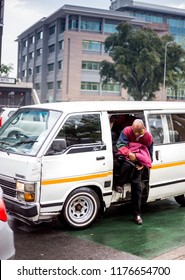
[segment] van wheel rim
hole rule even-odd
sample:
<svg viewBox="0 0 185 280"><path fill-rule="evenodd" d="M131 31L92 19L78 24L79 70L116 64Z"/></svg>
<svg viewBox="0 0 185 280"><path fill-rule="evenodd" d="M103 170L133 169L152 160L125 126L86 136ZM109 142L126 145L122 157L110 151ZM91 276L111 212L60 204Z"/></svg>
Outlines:
<svg viewBox="0 0 185 280"><path fill-rule="evenodd" d="M93 200L86 196L78 196L71 201L69 205L68 212L70 220L78 222L82 222L86 221L90 219L94 211L94 205Z"/></svg>

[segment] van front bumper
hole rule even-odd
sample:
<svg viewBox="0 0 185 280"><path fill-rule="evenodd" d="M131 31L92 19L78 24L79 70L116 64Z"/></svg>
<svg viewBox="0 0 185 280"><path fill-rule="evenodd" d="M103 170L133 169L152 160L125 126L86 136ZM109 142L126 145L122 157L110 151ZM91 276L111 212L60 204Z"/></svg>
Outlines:
<svg viewBox="0 0 185 280"><path fill-rule="evenodd" d="M23 205L19 203L9 200L6 198L4 198L5 206L6 204L6 209L14 215L15 213L15 216L20 215L26 218L30 218L38 215L37 206L35 205Z"/></svg>

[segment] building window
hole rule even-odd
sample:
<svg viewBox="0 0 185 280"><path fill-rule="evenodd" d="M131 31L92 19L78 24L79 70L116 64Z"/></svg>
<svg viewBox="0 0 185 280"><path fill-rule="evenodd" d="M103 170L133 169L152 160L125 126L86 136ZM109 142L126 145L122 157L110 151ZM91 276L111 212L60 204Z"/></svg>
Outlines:
<svg viewBox="0 0 185 280"><path fill-rule="evenodd" d="M110 84L106 84L102 86L102 90L108 92L120 92L121 89L119 84L109 83Z"/></svg>
<svg viewBox="0 0 185 280"><path fill-rule="evenodd" d="M28 74L29 76L33 75L33 68L29 68L28 70Z"/></svg>
<svg viewBox="0 0 185 280"><path fill-rule="evenodd" d="M61 81L57 81L57 89L61 89L62 87L62 82Z"/></svg>
<svg viewBox="0 0 185 280"><path fill-rule="evenodd" d="M29 60L33 59L34 57L34 52L30 52L32 53L29 53Z"/></svg>
<svg viewBox="0 0 185 280"><path fill-rule="evenodd" d="M70 25L71 29L78 29L78 20L73 19L74 20L71 20L70 24L72 25Z"/></svg>
<svg viewBox="0 0 185 280"><path fill-rule="evenodd" d="M181 85L178 90L177 92L172 88L168 87L170 88L167 88L167 100L185 100L185 85L181 84Z"/></svg>
<svg viewBox="0 0 185 280"><path fill-rule="evenodd" d="M60 40L62 41L59 41L59 49L64 49L64 40Z"/></svg>
<svg viewBox="0 0 185 280"><path fill-rule="evenodd" d="M41 66L39 65L40 66L36 66L36 74L39 74L41 71Z"/></svg>
<svg viewBox="0 0 185 280"><path fill-rule="evenodd" d="M129 15L132 16L133 16L139 19L149 22L159 23L163 23L163 17L161 16L152 15L151 13L151 15L142 13L133 12L129 12Z"/></svg>
<svg viewBox="0 0 185 280"><path fill-rule="evenodd" d="M54 86L54 83L52 82L48 82L47 85L48 90L53 90Z"/></svg>
<svg viewBox="0 0 185 280"><path fill-rule="evenodd" d="M55 44L53 44L49 46L48 49L49 53L51 53L55 52Z"/></svg>
<svg viewBox="0 0 185 280"><path fill-rule="evenodd" d="M58 70L62 70L63 68L63 60L59 61L58 62Z"/></svg>
<svg viewBox="0 0 185 280"><path fill-rule="evenodd" d="M70 16L69 19L69 29L75 30L78 29L79 22L78 21L78 16Z"/></svg>
<svg viewBox="0 0 185 280"><path fill-rule="evenodd" d="M94 70L99 71L100 69L100 63L98 62L84 61L82 61L82 69L85 70Z"/></svg>
<svg viewBox="0 0 185 280"><path fill-rule="evenodd" d="M27 47L28 46L28 42L29 41L25 40L23 42L23 48Z"/></svg>
<svg viewBox="0 0 185 280"><path fill-rule="evenodd" d="M104 26L104 32L107 33L115 33L117 31L116 28L118 25L119 24L115 24L105 23Z"/></svg>
<svg viewBox="0 0 185 280"><path fill-rule="evenodd" d="M100 83L92 82L81 82L81 90L92 91L100 91Z"/></svg>
<svg viewBox="0 0 185 280"><path fill-rule="evenodd" d="M48 63L48 72L54 71L54 63L50 63L49 65Z"/></svg>
<svg viewBox="0 0 185 280"><path fill-rule="evenodd" d="M101 30L101 22L95 21L82 20L81 23L81 28L82 30L93 31L100 32Z"/></svg>
<svg viewBox="0 0 185 280"><path fill-rule="evenodd" d="M42 52L42 48L40 48L36 50L36 53L37 57L41 56Z"/></svg>
<svg viewBox="0 0 185 280"><path fill-rule="evenodd" d="M27 62L27 55L24 55L22 58L23 63L24 62Z"/></svg>
<svg viewBox="0 0 185 280"><path fill-rule="evenodd" d="M26 70L23 70L22 73L22 77L26 77Z"/></svg>
<svg viewBox="0 0 185 280"><path fill-rule="evenodd" d="M101 44L103 43L96 41L90 41L84 40L82 44L83 44L83 50L96 51L94 52L98 51L101 51Z"/></svg>
<svg viewBox="0 0 185 280"><path fill-rule="evenodd" d="M43 38L43 31L39 31L37 34L37 41Z"/></svg>
<svg viewBox="0 0 185 280"><path fill-rule="evenodd" d="M41 86L40 88L40 83L36 83L35 85L35 89L38 90L40 90Z"/></svg>
<svg viewBox="0 0 185 280"><path fill-rule="evenodd" d="M49 34L50 36L54 34L55 34L56 28L56 26L54 25L50 27L49 30Z"/></svg>
<svg viewBox="0 0 185 280"><path fill-rule="evenodd" d="M59 33L63 33L65 30L65 19L61 19L60 25L59 28Z"/></svg>
<svg viewBox="0 0 185 280"><path fill-rule="evenodd" d="M35 39L34 35L30 37L29 40L29 44L33 44L35 40Z"/></svg>

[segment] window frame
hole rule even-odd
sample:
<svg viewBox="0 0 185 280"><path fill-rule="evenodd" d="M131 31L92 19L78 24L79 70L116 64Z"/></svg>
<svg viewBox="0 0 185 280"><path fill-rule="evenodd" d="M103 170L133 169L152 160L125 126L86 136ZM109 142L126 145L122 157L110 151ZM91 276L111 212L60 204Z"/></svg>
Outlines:
<svg viewBox="0 0 185 280"><path fill-rule="evenodd" d="M81 146L85 145L86 146L99 145L103 143L103 139L101 119L101 113L99 112L79 112L81 113L76 113L70 114L66 117L65 121L59 131L55 139L65 139L66 141L66 145L67 145L66 149L68 149L73 146ZM96 141L92 141L95 140L92 138L93 132L92 127L88 130L86 127L87 123L84 124L83 121L85 121L84 117L88 118L88 116L90 120L93 120L93 116L97 117L99 128L99 140L97 137ZM94 122L94 133L96 129L97 131L97 124L98 123ZM71 122L71 128L66 126L68 122ZM79 135L81 132L81 136L87 136L85 137L80 137Z"/></svg>

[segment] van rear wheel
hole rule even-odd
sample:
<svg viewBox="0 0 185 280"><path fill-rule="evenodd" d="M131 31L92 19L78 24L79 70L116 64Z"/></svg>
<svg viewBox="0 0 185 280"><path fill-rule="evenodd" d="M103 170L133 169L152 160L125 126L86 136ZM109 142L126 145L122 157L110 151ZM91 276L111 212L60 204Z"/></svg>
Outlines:
<svg viewBox="0 0 185 280"><path fill-rule="evenodd" d="M100 207L100 200L96 192L91 189L84 187L85 188L80 188L73 191L68 197L65 203L60 217L63 222L68 226L72 228L81 229L90 226L96 218L98 214Z"/></svg>
<svg viewBox="0 0 185 280"><path fill-rule="evenodd" d="M177 203L181 205L181 206L185 206L185 195L180 195L175 197L174 197Z"/></svg>

